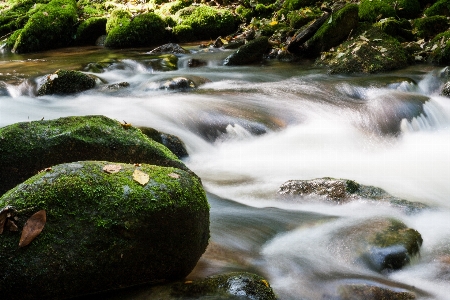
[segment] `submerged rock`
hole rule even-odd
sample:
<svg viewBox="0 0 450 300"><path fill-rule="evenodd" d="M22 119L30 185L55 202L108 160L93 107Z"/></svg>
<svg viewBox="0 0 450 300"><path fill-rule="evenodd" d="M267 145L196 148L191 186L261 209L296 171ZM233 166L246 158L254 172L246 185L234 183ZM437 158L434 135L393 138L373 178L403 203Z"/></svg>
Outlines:
<svg viewBox="0 0 450 300"><path fill-rule="evenodd" d="M424 204L419 202L412 202L392 196L382 189L377 187L362 185L352 180L342 179L337 179L325 177L311 180L291 180L286 182L280 186L278 193L283 196L300 197L308 199L320 198L328 202L339 204L346 203L352 201L370 201L383 202L399 208L408 213L418 212L428 207Z"/></svg>
<svg viewBox="0 0 450 300"><path fill-rule="evenodd" d="M68 70L58 70L52 74L47 76L45 81L43 85L38 89L37 94L39 96L55 94L69 94L78 93L95 87L95 79L90 76L78 71Z"/></svg>
<svg viewBox="0 0 450 300"><path fill-rule="evenodd" d="M386 300L411 300L416 299L416 293L403 289L398 288L394 288L387 286L383 286L379 284L354 283L356 284L341 285L338 289L339 299L354 300L377 300L381 299Z"/></svg>
<svg viewBox="0 0 450 300"><path fill-rule="evenodd" d="M420 233L414 229L408 227L402 222L396 219L379 217L369 219L341 228L336 229L337 232L330 241L330 245L335 249L336 255L350 263L360 262L378 272L389 272L400 269L409 264L412 257L418 254L423 241Z"/></svg>
<svg viewBox="0 0 450 300"><path fill-rule="evenodd" d="M276 297L267 280L260 276L255 274L243 272L236 272L232 273L217 275L198 280L175 284L172 287L172 291L171 296L194 299L205 297L212 299L240 299L263 300L275 300Z"/></svg>
<svg viewBox="0 0 450 300"><path fill-rule="evenodd" d="M156 71L170 71L177 70L178 68L177 63L178 65L178 58L176 55L172 54L160 54L158 55L152 55L145 58L146 59L142 61L142 63Z"/></svg>
<svg viewBox="0 0 450 300"><path fill-rule="evenodd" d="M6 231L0 236L0 241L4 255L0 255L0 266L2 270L0 292L5 299L59 299L150 282L154 283L183 278L189 274L206 248L209 237L209 206L200 180L188 172L175 168L142 164L138 167L128 164L94 161L84 161L58 165L29 179L0 197L0 207L13 207L18 232ZM28 246L18 248L20 232L31 215L44 209L48 218L42 231Z"/></svg>
<svg viewBox="0 0 450 300"><path fill-rule="evenodd" d="M154 54L152 55L159 54L189 54L190 52L179 45L175 43L170 43L157 47L147 53L149 54Z"/></svg>
<svg viewBox="0 0 450 300"><path fill-rule="evenodd" d="M2 157L2 168L0 168L0 194L2 194L45 168L61 163L82 160L105 160L132 163L146 163L164 166L171 166L188 170L166 147L148 138L138 129L129 124L124 124L103 116L84 116L82 117L69 117L46 121L47 120L18 123L0 128L0 157Z"/></svg>
<svg viewBox="0 0 450 300"><path fill-rule="evenodd" d="M184 158L188 156L188 152L187 151L184 143L177 136L161 132L153 128L147 127L139 127L140 130L147 136L157 142L162 144L166 147L179 158Z"/></svg>
<svg viewBox="0 0 450 300"><path fill-rule="evenodd" d="M262 60L263 56L269 48L268 38L263 36L255 39L242 46L235 52L226 58L223 65L229 66L240 65L244 65L254 63Z"/></svg>

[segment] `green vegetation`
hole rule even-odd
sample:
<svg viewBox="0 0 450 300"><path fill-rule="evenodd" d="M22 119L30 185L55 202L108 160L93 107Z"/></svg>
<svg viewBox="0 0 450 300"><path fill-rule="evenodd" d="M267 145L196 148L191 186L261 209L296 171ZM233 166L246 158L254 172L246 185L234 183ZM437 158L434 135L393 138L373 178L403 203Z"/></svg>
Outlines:
<svg viewBox="0 0 450 300"><path fill-rule="evenodd" d="M449 25L447 18L444 16L433 16L429 17L426 17L414 20L413 24L415 33L418 37L427 39L428 40L432 38L438 34L448 29Z"/></svg>
<svg viewBox="0 0 450 300"><path fill-rule="evenodd" d="M394 37L401 42L407 41L411 41L414 39L414 35L412 31L412 27L409 21L405 19L398 20L394 18L387 18L381 20L375 24L379 29L385 33Z"/></svg>
<svg viewBox="0 0 450 300"><path fill-rule="evenodd" d="M128 19L125 12L119 11L117 14L118 18L112 18L111 22L108 21L107 26L107 30L108 34L106 38L105 45L106 47L115 48L148 46L161 44L167 40L165 28L165 23L162 18L154 13L147 13L138 15L132 19Z"/></svg>
<svg viewBox="0 0 450 300"><path fill-rule="evenodd" d="M446 31L437 35L433 38L428 46L431 50L431 53L429 57L429 62L439 65L446 65L450 63L450 31Z"/></svg>
<svg viewBox="0 0 450 300"><path fill-rule="evenodd" d="M439 0L431 6L424 11L424 15L428 16L428 17L440 15L449 17L450 15L450 1L448 0Z"/></svg>
<svg viewBox="0 0 450 300"><path fill-rule="evenodd" d="M16 38L12 51L18 53L23 53L40 51L53 48L66 46L71 43L77 18L77 12L75 0L51 0L48 4L40 5L30 17L20 33ZM10 36L9 45L13 42Z"/></svg>
<svg viewBox="0 0 450 300"><path fill-rule="evenodd" d="M283 7L285 8L289 11L299 10L299 9L310 6L314 4L315 4L316 0L287 0L283 3Z"/></svg>
<svg viewBox="0 0 450 300"><path fill-rule="evenodd" d="M420 4L418 0L361 0L360 7L359 16L362 21L367 21L373 23L381 19L386 18L393 17L404 18L409 19L418 17L420 13Z"/></svg>
<svg viewBox="0 0 450 300"><path fill-rule="evenodd" d="M48 76L46 81L39 89L37 93L38 96L53 94L71 94L76 93L93 88L95 85L95 79L79 71L69 70L59 70L54 73Z"/></svg>
<svg viewBox="0 0 450 300"><path fill-rule="evenodd" d="M287 14L287 18L289 22L290 27L295 28L293 29L298 29L300 28L321 15L321 11L317 8L311 7L312 8L308 7L298 10L292 11Z"/></svg>
<svg viewBox="0 0 450 300"><path fill-rule="evenodd" d="M75 38L77 44L89 44L93 45L98 37L103 36L101 35L106 35L106 27L107 19L103 17L93 17L84 21L78 26Z"/></svg>

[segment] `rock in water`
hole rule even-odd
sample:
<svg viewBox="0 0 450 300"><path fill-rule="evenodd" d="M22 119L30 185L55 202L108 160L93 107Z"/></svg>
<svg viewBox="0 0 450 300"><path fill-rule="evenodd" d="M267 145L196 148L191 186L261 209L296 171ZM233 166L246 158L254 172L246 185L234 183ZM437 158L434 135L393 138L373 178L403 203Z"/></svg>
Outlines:
<svg viewBox="0 0 450 300"><path fill-rule="evenodd" d="M146 163L164 166L171 166L189 171L185 165L172 153L164 146L148 138L138 129L129 124L124 124L103 116L84 116L82 117L68 117L57 119L18 123L0 128L0 156L2 160L2 168L0 168L0 195L44 169L57 164L82 160L105 160L132 163Z"/></svg>
<svg viewBox="0 0 450 300"><path fill-rule="evenodd" d="M0 237L1 250L0 265L2 272L0 276L0 293L4 299L61 299L104 290L115 289L147 282L159 282L183 278L190 273L205 250L209 240L209 206L200 180L190 173L176 168L142 164L138 167L128 164L94 161L84 161L53 166L51 170L38 174L11 190L0 198L0 207L13 207L19 232L5 231ZM31 215L43 209L47 214L46 224L41 233L27 246L19 249L18 245L24 224ZM149 181L143 185L132 178L136 169L148 175ZM104 166L118 165L116 172L105 172Z"/></svg>
<svg viewBox="0 0 450 300"><path fill-rule="evenodd" d="M37 93L38 96L48 95L55 94L72 94L84 91L95 87L95 79L90 76L83 73L79 71L67 70L57 70L55 73L48 75L43 85L39 89Z"/></svg>
<svg viewBox="0 0 450 300"><path fill-rule="evenodd" d="M244 65L253 63L257 62L262 59L267 50L269 46L268 38L263 36L253 40L249 42L245 45L240 47L237 51L226 58L223 64L229 66L238 65Z"/></svg>

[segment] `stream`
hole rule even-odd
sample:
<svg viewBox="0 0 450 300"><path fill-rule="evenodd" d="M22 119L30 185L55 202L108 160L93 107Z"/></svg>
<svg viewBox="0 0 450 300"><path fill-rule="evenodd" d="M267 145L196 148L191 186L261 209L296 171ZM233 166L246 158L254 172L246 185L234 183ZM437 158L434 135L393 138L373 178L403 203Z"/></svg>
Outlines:
<svg viewBox="0 0 450 300"><path fill-rule="evenodd" d="M184 163L202 179L211 207L211 236L209 248L187 279L193 279L233 271L250 271L266 277L279 299L331 299L340 285L347 283L368 283L401 291L414 291L419 299L450 299L450 99L438 95L447 78L447 69L424 65L419 65L386 74L355 76L328 75L325 70L315 68L309 63L289 63L271 61L258 65L235 67L222 67L222 60L232 52L222 50L200 49L194 45L185 45L193 53L179 56L178 71L156 71L146 63L149 49L111 50L95 47L71 48L26 55L17 55L0 51L0 127L19 122L79 115L102 115L138 126L147 126L179 137L186 145L189 156ZM386 216L395 217L421 233L423 242L419 256L401 270L381 274L347 257L342 248L332 242L341 230L367 219ZM284 199L277 194L278 188L289 179L305 180L322 177L351 179L361 184L379 187L396 197L428 204L432 209L409 215L388 205L359 201L338 205L301 199ZM76 95L35 97L36 89L45 76L61 68L83 70L88 64L107 59L112 62L103 73L95 73L102 81L110 84L128 81L129 87L117 90L93 89ZM180 91L159 88L161 81L182 76L205 82L197 88ZM142 290L125 293L120 299L150 299L147 292ZM205 60L206 65L195 68L188 68L190 58Z"/></svg>

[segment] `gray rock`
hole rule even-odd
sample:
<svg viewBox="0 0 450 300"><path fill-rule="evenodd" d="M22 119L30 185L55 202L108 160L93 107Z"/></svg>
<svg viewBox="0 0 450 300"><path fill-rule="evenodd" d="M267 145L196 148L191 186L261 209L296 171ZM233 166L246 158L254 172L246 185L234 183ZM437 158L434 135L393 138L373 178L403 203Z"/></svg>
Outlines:
<svg viewBox="0 0 450 300"><path fill-rule="evenodd" d="M263 56L269 48L269 43L267 37L260 37L253 40L242 46L234 53L227 57L224 61L224 65L228 66L241 65L251 64L262 60Z"/></svg>
<svg viewBox="0 0 450 300"><path fill-rule="evenodd" d="M72 94L81 92L95 87L95 79L88 75L78 71L68 70L57 70L56 72L47 76L43 85L38 89L37 94L39 96L55 94Z"/></svg>

